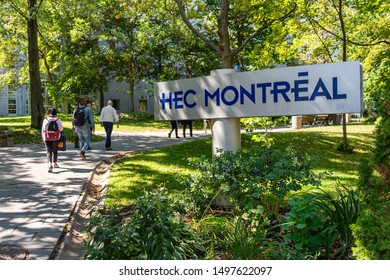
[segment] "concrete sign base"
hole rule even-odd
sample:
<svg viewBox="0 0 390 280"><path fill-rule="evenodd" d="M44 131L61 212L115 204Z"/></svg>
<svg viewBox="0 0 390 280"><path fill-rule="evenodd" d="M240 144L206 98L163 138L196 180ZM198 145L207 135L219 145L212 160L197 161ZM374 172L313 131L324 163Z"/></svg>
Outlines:
<svg viewBox="0 0 390 280"><path fill-rule="evenodd" d="M240 118L228 118L226 119L212 119L212 143L213 155L217 155L224 151L230 151L237 152L241 147L241 139Z"/></svg>
<svg viewBox="0 0 390 280"><path fill-rule="evenodd" d="M241 133L240 118L224 118L222 119L212 119L211 125L212 129L212 143L213 155L217 155L224 151L230 151L237 152L241 147ZM230 74L236 72L234 69L221 69L217 70L213 70L210 74L211 76L218 75Z"/></svg>

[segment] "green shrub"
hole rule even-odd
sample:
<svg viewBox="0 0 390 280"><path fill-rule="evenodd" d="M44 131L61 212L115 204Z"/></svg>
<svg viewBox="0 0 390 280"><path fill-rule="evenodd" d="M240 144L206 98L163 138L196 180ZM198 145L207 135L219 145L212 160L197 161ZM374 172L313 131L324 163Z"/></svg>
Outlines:
<svg viewBox="0 0 390 280"><path fill-rule="evenodd" d="M359 219L357 220L356 224L352 225L353 236L356 238L355 245L352 249L354 255L357 259L376 260L390 260L390 207L388 203L386 204L378 203L375 208L372 204L370 207L364 208Z"/></svg>
<svg viewBox="0 0 390 280"><path fill-rule="evenodd" d="M270 131L274 129L278 125L285 125L288 121L288 117L280 117L276 118L270 117L257 117L253 118L241 118L240 122L247 132L253 132L258 129L264 129L266 133L256 134L251 137L253 141L258 143L262 146L269 148L274 144L274 139L270 137Z"/></svg>
<svg viewBox="0 0 390 280"><path fill-rule="evenodd" d="M247 260L264 259L267 248L266 244L267 227L269 224L268 220L264 218L264 209L259 205L256 209L252 209L239 216L236 216L232 221L234 230L229 231L226 240L226 249L229 254L231 254L233 259Z"/></svg>
<svg viewBox="0 0 390 280"><path fill-rule="evenodd" d="M386 166L388 170L390 167L390 116L382 117L378 118L375 124L376 128L374 133L375 137L375 147L374 151L375 161ZM389 105L389 115L390 113L390 105Z"/></svg>
<svg viewBox="0 0 390 280"><path fill-rule="evenodd" d="M362 213L355 224L352 228L352 233L356 240L355 247L352 248L354 256L358 259L375 259L386 260L390 259L390 222L389 220L390 212L390 115L390 101L384 102L380 109L381 117L377 119L375 131L375 146L372 159L362 162L359 168L359 183L358 187L362 194L362 200L363 208Z"/></svg>
<svg viewBox="0 0 390 280"><path fill-rule="evenodd" d="M143 112L131 112L129 113L120 113L119 117L121 121L122 120L133 120L137 121L144 120L149 120L154 119L154 115L149 113Z"/></svg>
<svg viewBox="0 0 390 280"><path fill-rule="evenodd" d="M211 258L238 259L243 260L258 259L262 259L266 258L267 252L270 248L267 243L267 229L269 225L268 221L264 216L264 209L260 206L256 209L252 209L239 215L233 216L226 213L219 215L215 215L208 214L197 220L192 221L192 224L206 242L208 249L207 257Z"/></svg>
<svg viewBox="0 0 390 280"><path fill-rule="evenodd" d="M352 248L354 256L358 259L382 259L386 260L390 259L390 221L388 217L390 217L390 199L389 184L375 168L376 164L372 161L365 161L360 165L359 172L359 189L361 193L362 203L362 212L355 225L352 226L352 233L355 239L355 246Z"/></svg>
<svg viewBox="0 0 390 280"><path fill-rule="evenodd" d="M213 214L207 214L203 216L198 219L193 219L191 222L193 229L198 233L200 238L204 241L204 247L206 248L205 259L226 258L226 236L230 233L228 232L234 231L234 226L232 222L233 217L226 213L222 213L218 214L217 213Z"/></svg>
<svg viewBox="0 0 390 280"><path fill-rule="evenodd" d="M353 237L351 227L357 220L360 215L361 209L361 203L357 192L350 188L343 186L336 186L335 189L337 195L333 195L329 192L320 189L320 192L316 194L314 202L323 213L327 221L324 231L327 235L327 247L326 254L328 257L336 240L341 239L343 245L338 247L333 253L337 258L343 256L348 249L350 249L353 244Z"/></svg>
<svg viewBox="0 0 390 280"><path fill-rule="evenodd" d="M312 185L316 186L320 184L322 176L313 173L312 168L314 163L313 159L297 153L290 147L285 151L277 151L255 147L247 151L229 152L223 152L218 156L208 159L204 157L199 160L191 160L190 164L194 165L198 170L198 174L193 176L186 181L187 191L197 204L200 209L206 210L208 206L215 202L217 197L228 197L235 207L240 210L256 209L262 196L271 195L283 199L288 192L300 190L303 186Z"/></svg>
<svg viewBox="0 0 390 280"><path fill-rule="evenodd" d="M130 216L118 220L118 214L115 213L108 218L101 215L94 216L88 229L89 238L86 244L86 259L139 259L166 260L197 259L204 251L202 244L203 241L199 239L195 232L184 222L181 215L177 212L179 201L172 196L168 196L164 191L153 191L146 194L136 201L134 213Z"/></svg>
<svg viewBox="0 0 390 280"><path fill-rule="evenodd" d="M318 206L314 202L315 194L305 193L299 196L291 198L288 203L291 209L285 216L281 229L284 235L284 243L293 245L294 249L301 251L303 255L317 256L321 254L321 248L327 244L327 236L324 230L326 222Z"/></svg>
<svg viewBox="0 0 390 280"><path fill-rule="evenodd" d="M336 196L319 188L319 192L313 193L304 193L303 195L290 199L288 203L291 207L291 211L285 214L284 223L281 228L285 233L284 240L286 243L293 244L295 248L306 254L323 258L339 258L349 256L349 250L353 243L353 238L351 225L355 223L361 212L361 204L357 192L350 188L335 186Z"/></svg>
<svg viewBox="0 0 390 280"><path fill-rule="evenodd" d="M128 237L125 230L125 224L121 222L122 218L119 212L113 210L108 213L101 211L96 212L92 217L91 215L90 224L86 230L89 239L83 243L86 251L85 256L86 259L104 260L109 260L114 259L118 260L127 258L127 251L132 249L128 249L124 250L125 246L129 248L130 244L126 244Z"/></svg>

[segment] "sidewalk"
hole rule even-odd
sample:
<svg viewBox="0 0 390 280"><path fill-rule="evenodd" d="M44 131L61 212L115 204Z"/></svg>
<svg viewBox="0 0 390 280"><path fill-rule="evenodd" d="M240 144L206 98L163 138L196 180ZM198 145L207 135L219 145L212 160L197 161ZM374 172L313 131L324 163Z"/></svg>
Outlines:
<svg viewBox="0 0 390 280"><path fill-rule="evenodd" d="M52 174L47 172L46 151L44 145L16 145L12 147L0 147L0 259L14 259L45 260L53 258L53 253L59 248L55 248L70 217L82 195L84 187L91 176L92 172L97 165L106 159L114 157L118 153L136 152L180 143L192 139L211 136L201 131L194 131L194 138L169 139L167 135L168 131L152 133L113 133L112 140L113 151L104 151L104 141L91 143L92 150L87 152L87 160L83 162L73 144L69 144L66 152L59 152L58 164L60 168L54 169Z"/></svg>

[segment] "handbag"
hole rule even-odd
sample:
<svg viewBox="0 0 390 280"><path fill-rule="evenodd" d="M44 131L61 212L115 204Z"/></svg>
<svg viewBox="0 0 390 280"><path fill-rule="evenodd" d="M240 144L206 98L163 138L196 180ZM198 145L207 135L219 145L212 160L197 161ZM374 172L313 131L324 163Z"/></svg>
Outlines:
<svg viewBox="0 0 390 280"><path fill-rule="evenodd" d="M61 134L59 141L58 140L57 150L64 151L66 151L66 137L62 131Z"/></svg>

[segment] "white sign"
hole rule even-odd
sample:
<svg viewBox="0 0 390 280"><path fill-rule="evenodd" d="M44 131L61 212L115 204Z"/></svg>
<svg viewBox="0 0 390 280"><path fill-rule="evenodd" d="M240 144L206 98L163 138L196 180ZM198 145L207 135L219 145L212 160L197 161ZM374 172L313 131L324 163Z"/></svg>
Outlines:
<svg viewBox="0 0 390 280"><path fill-rule="evenodd" d="M284 116L322 114L354 113L363 112L362 93L362 70L359 61L345 62L270 69L250 72L240 72L229 74L156 83L155 88L155 120L172 120L218 118L250 117L255 116Z"/></svg>

